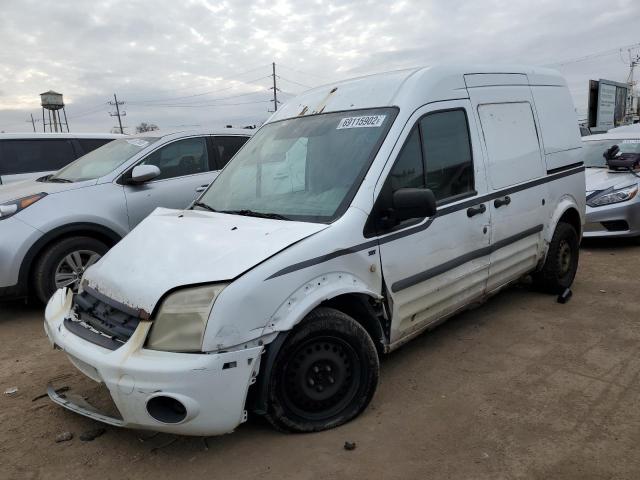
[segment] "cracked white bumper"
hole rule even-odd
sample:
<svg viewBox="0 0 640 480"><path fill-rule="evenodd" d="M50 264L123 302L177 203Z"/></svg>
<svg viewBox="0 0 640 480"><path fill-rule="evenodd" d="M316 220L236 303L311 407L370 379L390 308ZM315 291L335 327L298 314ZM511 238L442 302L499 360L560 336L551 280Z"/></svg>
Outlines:
<svg viewBox="0 0 640 480"><path fill-rule="evenodd" d="M51 342L65 352L73 364L87 376L106 385L115 404L121 415L121 419L106 416L87 406L75 403L67 397L50 392L51 399L66 408L94 419L115 425L189 435L215 435L231 432L246 419L244 407L248 389L257 375L263 346L219 354L191 354L164 352L145 349L144 343L152 322L141 322L132 336L123 346L113 351L96 345L77 336L64 327L64 318L71 314L71 294L59 289L48 303L45 313L45 331ZM186 408L183 420L171 423L156 420L148 411L147 404L151 398L162 396L177 400Z"/></svg>

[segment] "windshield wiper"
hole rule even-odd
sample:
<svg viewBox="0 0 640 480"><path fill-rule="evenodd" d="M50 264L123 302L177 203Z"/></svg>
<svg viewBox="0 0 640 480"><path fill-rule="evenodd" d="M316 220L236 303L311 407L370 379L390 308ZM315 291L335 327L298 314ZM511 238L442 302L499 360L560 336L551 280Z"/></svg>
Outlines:
<svg viewBox="0 0 640 480"><path fill-rule="evenodd" d="M73 181L68 179L57 177L50 177L46 179L46 182L57 183L73 183Z"/></svg>
<svg viewBox="0 0 640 480"><path fill-rule="evenodd" d="M202 202L194 202L193 207L200 207L212 212L217 212L217 210L216 210L207 204Z"/></svg>
<svg viewBox="0 0 640 480"><path fill-rule="evenodd" d="M240 215L245 216L249 216L261 218L275 219L280 220L291 220L287 217L276 213L267 213L259 212L247 209L240 210L226 210L220 211L220 213Z"/></svg>

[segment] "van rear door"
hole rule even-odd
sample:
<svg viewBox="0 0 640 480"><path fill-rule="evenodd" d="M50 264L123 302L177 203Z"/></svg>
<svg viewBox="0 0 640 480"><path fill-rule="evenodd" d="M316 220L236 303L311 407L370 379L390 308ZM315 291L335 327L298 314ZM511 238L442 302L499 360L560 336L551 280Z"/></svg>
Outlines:
<svg viewBox="0 0 640 480"><path fill-rule="evenodd" d="M546 175L546 169L533 99L526 74L480 74L476 75L464 75L475 115L481 128L487 160L487 178L490 195L489 207L492 213L491 255L487 288L489 292L535 268L542 253L543 241L542 232L548 215Z"/></svg>

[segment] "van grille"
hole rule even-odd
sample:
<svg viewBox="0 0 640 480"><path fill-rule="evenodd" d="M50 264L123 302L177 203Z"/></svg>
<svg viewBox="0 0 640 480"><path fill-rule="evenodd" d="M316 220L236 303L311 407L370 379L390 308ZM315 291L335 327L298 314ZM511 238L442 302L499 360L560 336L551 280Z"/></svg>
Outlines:
<svg viewBox="0 0 640 480"><path fill-rule="evenodd" d="M74 296L73 307L75 318L67 318L64 323L68 330L86 340L114 351L124 344L133 334L139 323L139 318L121 310L85 291Z"/></svg>

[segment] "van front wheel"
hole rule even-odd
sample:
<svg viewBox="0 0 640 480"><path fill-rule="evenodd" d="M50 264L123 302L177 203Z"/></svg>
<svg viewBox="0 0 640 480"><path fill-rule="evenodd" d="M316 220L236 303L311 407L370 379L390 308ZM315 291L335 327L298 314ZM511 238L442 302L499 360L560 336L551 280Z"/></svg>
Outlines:
<svg viewBox="0 0 640 480"><path fill-rule="evenodd" d="M310 313L305 319L288 337L278 355L272 371L269 387L269 412L266 417L278 429L295 432L313 432L329 429L348 422L364 410L373 396L376 389L379 375L379 363L374 343L364 328L348 315L331 308L318 308Z"/></svg>
<svg viewBox="0 0 640 480"><path fill-rule="evenodd" d="M572 285L578 268L579 252L579 245L578 234L573 226L564 222L559 222L552 238L544 265L540 271L535 273L533 277L535 285L540 289L549 293L559 294Z"/></svg>

